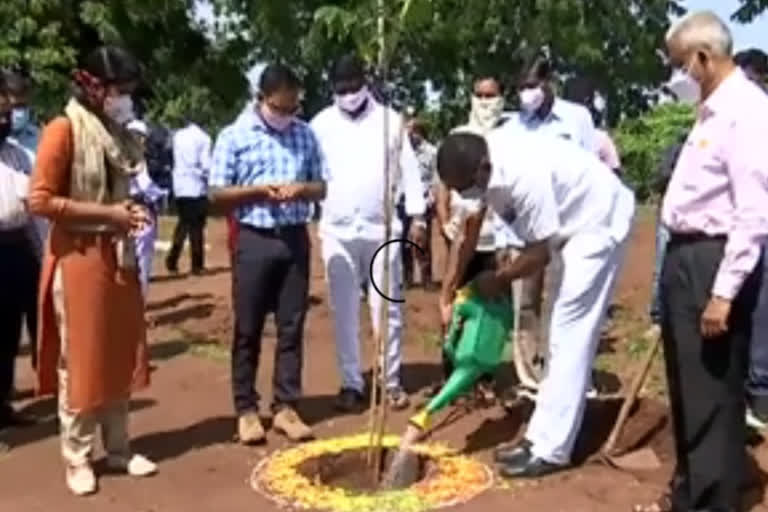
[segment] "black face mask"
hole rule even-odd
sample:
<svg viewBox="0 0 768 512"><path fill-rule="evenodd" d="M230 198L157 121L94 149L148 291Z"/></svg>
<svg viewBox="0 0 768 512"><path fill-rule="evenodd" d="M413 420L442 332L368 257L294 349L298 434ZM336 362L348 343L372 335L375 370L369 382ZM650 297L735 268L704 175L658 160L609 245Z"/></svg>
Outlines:
<svg viewBox="0 0 768 512"><path fill-rule="evenodd" d="M4 142L10 134L12 126L10 112L6 115L0 117L0 143Z"/></svg>

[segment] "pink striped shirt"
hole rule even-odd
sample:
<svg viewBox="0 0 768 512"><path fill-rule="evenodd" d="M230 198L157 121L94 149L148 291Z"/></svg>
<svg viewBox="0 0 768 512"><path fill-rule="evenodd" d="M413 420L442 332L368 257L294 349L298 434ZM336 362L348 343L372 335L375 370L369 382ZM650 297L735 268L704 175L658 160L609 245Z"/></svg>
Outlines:
<svg viewBox="0 0 768 512"><path fill-rule="evenodd" d="M737 295L744 281L758 262L763 242L768 238L768 147L765 142L768 131L768 97L739 70L734 70L700 106L696 122L685 144L669 184L662 207L662 222L674 233L701 233L712 236L727 235L724 256L714 281L712 295L731 300Z"/></svg>

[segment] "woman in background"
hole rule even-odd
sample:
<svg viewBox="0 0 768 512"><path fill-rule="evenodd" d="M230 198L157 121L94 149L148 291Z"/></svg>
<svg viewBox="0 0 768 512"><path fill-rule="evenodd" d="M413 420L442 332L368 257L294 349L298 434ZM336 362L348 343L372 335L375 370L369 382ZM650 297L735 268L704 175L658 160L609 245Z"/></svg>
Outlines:
<svg viewBox="0 0 768 512"><path fill-rule="evenodd" d="M66 468L66 484L76 496L95 493L97 485L91 462L94 440L99 426L109 468L145 477L157 471L154 462L131 452L127 430L128 404L132 389L146 387L149 382L146 335L134 234L144 229L150 218L146 208L130 200L130 183L145 166L142 150L123 125L134 118L131 96L140 78L139 63L121 48L103 47L90 54L74 75L74 93L61 116L56 118L43 130L28 200L31 213L48 218L52 224L42 266L38 342L38 395L53 394L58 390L61 449Z"/></svg>

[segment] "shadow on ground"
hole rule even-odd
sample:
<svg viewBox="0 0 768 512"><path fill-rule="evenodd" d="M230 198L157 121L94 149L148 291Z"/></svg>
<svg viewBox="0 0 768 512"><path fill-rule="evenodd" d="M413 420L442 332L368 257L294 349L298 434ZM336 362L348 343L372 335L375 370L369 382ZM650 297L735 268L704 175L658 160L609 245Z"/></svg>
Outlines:
<svg viewBox="0 0 768 512"><path fill-rule="evenodd" d="M34 419L36 423L19 428L9 429L4 436L4 440L10 444L11 448L38 442L58 434L57 398L46 398L31 403L19 411L23 415ZM151 399L136 399L130 401L130 411L136 411L156 406L156 401Z"/></svg>

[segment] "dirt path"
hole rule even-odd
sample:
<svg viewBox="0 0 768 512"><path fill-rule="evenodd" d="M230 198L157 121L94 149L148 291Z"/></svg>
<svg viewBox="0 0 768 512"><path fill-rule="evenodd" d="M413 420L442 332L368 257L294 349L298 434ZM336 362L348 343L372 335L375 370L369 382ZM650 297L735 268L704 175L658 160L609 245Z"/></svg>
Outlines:
<svg viewBox="0 0 768 512"><path fill-rule="evenodd" d="M151 390L134 398L131 419L136 448L160 461L161 474L142 483L115 476L102 477L100 493L89 499L75 499L66 491L58 450L54 401L23 402L29 411L45 419L40 425L8 434L13 450L0 459L0 512L77 511L151 512L275 510L269 503L249 489L247 481L252 467L269 451L284 445L282 439L271 435L267 448L250 450L231 443L233 429L226 348L231 334L229 273L222 226L214 222L209 229L211 275L201 278L171 279L158 269L158 279L152 286L149 310L157 325L151 332L155 370ZM501 487L456 510L526 510L603 512L629 510L633 503L653 498L669 476L671 466L669 433L662 403L646 400L627 431L627 442L638 441L655 429L650 441L666 462L663 470L639 479L593 464L535 483ZM365 427L365 416L336 417L331 404L338 385L331 324L321 266L316 258L313 266L312 303L306 333L305 387L308 397L301 409L320 437L357 433ZM638 225L617 298L623 309L616 336L605 342L606 371L618 380L631 376L633 359L626 356L628 344L641 326L647 295L653 247L652 226L647 218ZM435 328L437 321L433 294L415 291L408 294L405 384L412 392L425 388L438 374ZM491 448L520 434L530 410L523 406L509 415L498 409L487 410L464 418L440 433L440 438L489 463ZM617 408L616 404L591 405L578 447L581 460L595 451L605 437ZM269 325L259 380L260 389L269 390L275 329ZM20 359L20 390L32 387L27 358ZM396 414L389 425L395 434L403 427L409 413ZM764 510L761 490L749 497L754 510ZM768 453L760 446L755 455L768 469Z"/></svg>

